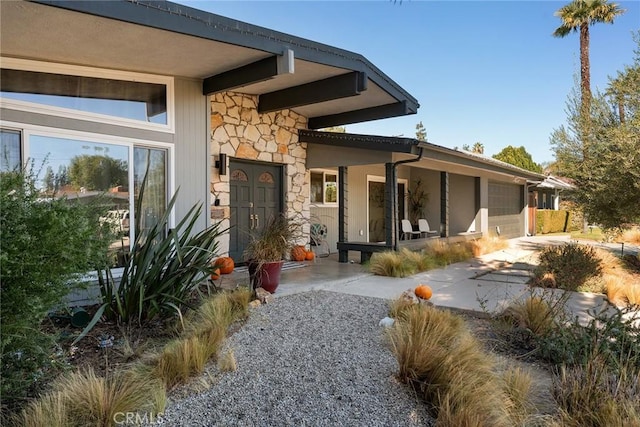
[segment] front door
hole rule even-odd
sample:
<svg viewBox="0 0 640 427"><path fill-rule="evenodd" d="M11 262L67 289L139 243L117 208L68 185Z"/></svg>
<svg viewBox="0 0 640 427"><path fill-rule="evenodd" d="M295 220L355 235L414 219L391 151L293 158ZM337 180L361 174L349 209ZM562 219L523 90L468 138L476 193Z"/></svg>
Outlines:
<svg viewBox="0 0 640 427"><path fill-rule="evenodd" d="M283 207L282 188L282 166L277 165L243 161L232 159L229 166L230 172L230 243L229 255L237 264L243 261L242 255L249 241L251 234L260 231L268 219L280 213Z"/></svg>

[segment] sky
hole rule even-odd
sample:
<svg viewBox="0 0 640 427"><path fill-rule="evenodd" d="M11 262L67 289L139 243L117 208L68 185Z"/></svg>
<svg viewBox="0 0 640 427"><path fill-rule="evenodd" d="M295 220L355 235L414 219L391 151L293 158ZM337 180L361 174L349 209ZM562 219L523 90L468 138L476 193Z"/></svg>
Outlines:
<svg viewBox="0 0 640 427"><path fill-rule="evenodd" d="M579 35L575 32L562 39L551 36L561 22L553 13L568 2L544 1L386 1L200 1L173 0L192 7L362 54L420 102L418 114L346 126L347 132L377 135L415 137L415 125L421 121L426 129L428 142L451 148L482 142L486 155L493 155L509 145L524 146L537 163L554 160L549 138L554 129L566 122L565 104L579 72ZM612 24L592 25L590 50L592 90L605 90L609 77L633 62L635 44L631 34L640 30L640 0L616 2L627 11Z"/></svg>

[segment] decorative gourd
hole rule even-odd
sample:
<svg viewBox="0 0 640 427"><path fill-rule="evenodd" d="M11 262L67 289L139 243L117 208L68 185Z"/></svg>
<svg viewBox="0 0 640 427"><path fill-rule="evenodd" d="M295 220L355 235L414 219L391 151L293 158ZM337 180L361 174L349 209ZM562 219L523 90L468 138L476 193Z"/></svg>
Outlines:
<svg viewBox="0 0 640 427"><path fill-rule="evenodd" d="M425 300L429 300L432 296L432 290L428 285L420 284L415 288L414 292L416 296L420 298Z"/></svg>
<svg viewBox="0 0 640 427"><path fill-rule="evenodd" d="M312 250L308 251L307 250L305 258L307 261L311 261L314 260L315 256L315 254Z"/></svg>
<svg viewBox="0 0 640 427"><path fill-rule="evenodd" d="M233 272L235 265L233 259L229 257L220 257L214 262L214 266L219 268L221 274L229 274Z"/></svg>
<svg viewBox="0 0 640 427"><path fill-rule="evenodd" d="M220 277L220 268L215 268L212 272L210 277L212 281L213 280L218 280Z"/></svg>
<svg viewBox="0 0 640 427"><path fill-rule="evenodd" d="M304 261L306 256L306 249L302 246L298 245L300 246L294 246L291 251L291 258L295 261Z"/></svg>

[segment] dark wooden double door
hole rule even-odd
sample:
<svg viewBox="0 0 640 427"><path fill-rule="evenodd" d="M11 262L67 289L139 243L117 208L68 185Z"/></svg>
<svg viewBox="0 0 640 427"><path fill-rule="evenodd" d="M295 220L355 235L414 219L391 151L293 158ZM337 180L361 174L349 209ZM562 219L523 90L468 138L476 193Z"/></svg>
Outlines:
<svg viewBox="0 0 640 427"><path fill-rule="evenodd" d="M268 220L283 211L283 167L278 165L254 162L242 161L232 159L229 166L230 174L230 242L229 256L237 263L243 262L243 254L252 234L260 232Z"/></svg>

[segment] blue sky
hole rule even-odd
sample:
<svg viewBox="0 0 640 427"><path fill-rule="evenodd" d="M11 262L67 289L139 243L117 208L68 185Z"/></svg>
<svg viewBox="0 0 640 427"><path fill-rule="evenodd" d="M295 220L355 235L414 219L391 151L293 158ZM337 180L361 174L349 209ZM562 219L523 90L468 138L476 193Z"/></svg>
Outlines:
<svg viewBox="0 0 640 427"><path fill-rule="evenodd" d="M382 120L347 126L347 132L414 137L416 123L423 121L429 142L448 147L471 145L478 141L484 144L487 156L495 154L508 145L525 146L536 162L553 161L549 138L551 132L565 121L565 103L579 69L579 34L572 34L561 40L551 35L560 22L553 13L567 2L545 1L404 1L397 3L383 1L196 1L176 0L182 4L362 54L417 99L421 106L416 115ZM619 5L628 11L612 25L600 24L591 27L591 72L592 90L605 88L608 78L632 62L635 45L631 33L640 29L640 1L619 1Z"/></svg>

